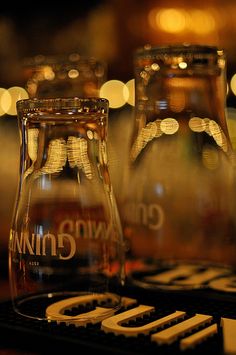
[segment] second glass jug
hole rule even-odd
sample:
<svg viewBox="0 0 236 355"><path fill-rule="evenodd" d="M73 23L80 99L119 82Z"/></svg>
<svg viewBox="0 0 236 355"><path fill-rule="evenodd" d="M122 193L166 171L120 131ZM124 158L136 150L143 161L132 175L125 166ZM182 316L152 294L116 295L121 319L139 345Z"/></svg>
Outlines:
<svg viewBox="0 0 236 355"><path fill-rule="evenodd" d="M209 279L229 272L227 267L236 265L236 247L234 194L235 190L234 171L231 146L227 129L225 114L225 96L226 90L224 53L215 47L195 45L173 45L161 47L146 46L135 53L135 120L131 142L129 175L125 183L126 189L121 212L128 249L129 270L132 282L142 287L179 289L202 287Z"/></svg>

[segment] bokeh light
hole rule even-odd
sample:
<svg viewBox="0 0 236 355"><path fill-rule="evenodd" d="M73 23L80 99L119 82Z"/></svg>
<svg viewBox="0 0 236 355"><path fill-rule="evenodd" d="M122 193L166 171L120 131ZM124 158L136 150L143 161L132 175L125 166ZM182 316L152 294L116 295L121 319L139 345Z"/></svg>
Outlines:
<svg viewBox="0 0 236 355"><path fill-rule="evenodd" d="M16 102L19 100L24 99L28 99L29 97L28 93L27 92L24 88L16 86L12 87L8 88L10 89L0 88L0 116L2 116L6 114L9 115L13 115L13 116L17 114L16 107Z"/></svg>
<svg viewBox="0 0 236 355"><path fill-rule="evenodd" d="M179 127L179 124L177 120L173 118L166 118L162 120L160 124L160 128L162 132L168 135L174 134L178 131Z"/></svg>
<svg viewBox="0 0 236 355"><path fill-rule="evenodd" d="M126 87L128 90L125 89L125 86L124 89L124 93L123 91L124 96L126 99L127 103L131 105L132 106L136 105L135 104L135 81L136 80L132 79L130 80L126 83ZM128 95L126 98L126 94L128 93Z"/></svg>
<svg viewBox="0 0 236 355"><path fill-rule="evenodd" d="M106 82L105 82L100 89L100 95L98 95L102 98L106 98L109 102L109 107L112 108L117 108L121 107L126 103L127 99L129 96L129 92L127 87L122 81L116 80L110 80Z"/></svg>
<svg viewBox="0 0 236 355"><path fill-rule="evenodd" d="M184 31L186 26L186 18L185 11L180 9L171 8L167 9L163 9L156 13L156 20L159 27L164 31L170 33L175 33Z"/></svg>
<svg viewBox="0 0 236 355"><path fill-rule="evenodd" d="M11 96L7 89L3 88L0 88L0 116L2 116L8 111L11 106L12 102Z"/></svg>
<svg viewBox="0 0 236 355"><path fill-rule="evenodd" d="M235 96L236 94L236 74L235 74L231 77L230 84L230 88Z"/></svg>
<svg viewBox="0 0 236 355"><path fill-rule="evenodd" d="M204 10L197 8L193 8L187 12L184 8L162 8L155 7L149 11L148 16L148 22L151 28L155 30L160 30L164 32L171 33L179 34L184 31L188 31L200 35L204 35L215 32L217 27L216 24L218 17L216 13L210 8L205 8Z"/></svg>

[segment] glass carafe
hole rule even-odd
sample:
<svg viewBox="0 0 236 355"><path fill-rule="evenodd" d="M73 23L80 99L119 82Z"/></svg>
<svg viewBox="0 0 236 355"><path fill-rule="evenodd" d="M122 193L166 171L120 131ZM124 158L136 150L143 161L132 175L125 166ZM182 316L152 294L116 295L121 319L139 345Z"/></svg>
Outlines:
<svg viewBox="0 0 236 355"><path fill-rule="evenodd" d="M32 99L17 101L17 107L21 141L21 162L18 192L9 243L9 275L14 309L21 314L32 318L71 322L84 325L88 322L95 322L114 313L120 307L120 293L124 280L124 260L122 236L119 219L110 179L107 160L106 146L108 111L108 101L104 99L90 98L58 98L54 99Z"/></svg>
<svg viewBox="0 0 236 355"><path fill-rule="evenodd" d="M226 60L223 52L212 46L190 45L172 45L160 47L146 46L138 50L134 57L135 79L135 119L132 136L129 173L126 183L125 196L121 213L128 248L127 257L130 280L137 285L149 288L182 289L203 287L210 279L229 272L236 264L235 206L235 186L232 153L225 114L226 83L225 76L225 68Z"/></svg>

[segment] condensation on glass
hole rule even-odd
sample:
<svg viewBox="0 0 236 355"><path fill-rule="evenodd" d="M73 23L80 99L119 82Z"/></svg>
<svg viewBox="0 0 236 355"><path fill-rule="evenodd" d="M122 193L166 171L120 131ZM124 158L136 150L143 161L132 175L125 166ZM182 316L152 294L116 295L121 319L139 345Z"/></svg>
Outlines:
<svg viewBox="0 0 236 355"><path fill-rule="evenodd" d="M124 279L124 258L121 228L109 174L106 149L108 110L108 101L104 99L84 98L65 98L61 99L31 99L18 101L17 106L21 143L21 157L19 185L9 242L9 276L14 309L19 313L32 318L71 322L85 325L112 314L120 307L120 294Z"/></svg>
<svg viewBox="0 0 236 355"><path fill-rule="evenodd" d="M162 287L171 289L204 287L210 279L229 272L236 266L235 187L233 156L225 116L226 82L225 78L226 66L226 59L223 51L213 46L195 45L181 45L157 47L147 46L136 51L134 57L135 83L135 117L131 140L129 173L126 182L125 196L121 213L128 250L127 254L130 280L140 286L154 288Z"/></svg>

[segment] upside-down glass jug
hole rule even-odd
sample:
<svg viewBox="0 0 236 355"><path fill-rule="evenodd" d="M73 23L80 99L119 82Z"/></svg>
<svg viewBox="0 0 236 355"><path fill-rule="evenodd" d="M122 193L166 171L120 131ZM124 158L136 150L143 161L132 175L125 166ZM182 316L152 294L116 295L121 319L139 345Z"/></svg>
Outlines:
<svg viewBox="0 0 236 355"><path fill-rule="evenodd" d="M184 45L154 46L148 45L136 51L134 57L135 81L135 115L130 147L129 172L127 176L121 214L127 248L127 273L131 282L143 288L188 289L203 287L213 278L230 273L236 267L235 188L235 178L234 159L225 116L226 88L226 59L223 51L213 46L201 45Z"/></svg>
<svg viewBox="0 0 236 355"><path fill-rule="evenodd" d="M94 323L113 314L120 307L121 291L124 281L124 257L121 226L109 174L106 146L109 101L101 98L76 98L30 99L17 101L18 120L21 140L21 158L19 184L9 242L9 275L14 310L24 316L37 319L85 325L90 322Z"/></svg>

